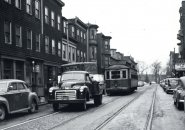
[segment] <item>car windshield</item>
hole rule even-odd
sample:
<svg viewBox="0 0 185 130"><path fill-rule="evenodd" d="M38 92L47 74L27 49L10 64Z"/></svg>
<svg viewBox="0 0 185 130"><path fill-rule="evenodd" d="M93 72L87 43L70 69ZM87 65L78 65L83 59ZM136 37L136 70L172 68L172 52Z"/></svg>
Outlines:
<svg viewBox="0 0 185 130"><path fill-rule="evenodd" d="M7 87L6 83L0 83L0 92L4 92L7 91Z"/></svg>
<svg viewBox="0 0 185 130"><path fill-rule="evenodd" d="M85 75L81 73L66 73L62 75L62 81L71 80L85 80Z"/></svg>

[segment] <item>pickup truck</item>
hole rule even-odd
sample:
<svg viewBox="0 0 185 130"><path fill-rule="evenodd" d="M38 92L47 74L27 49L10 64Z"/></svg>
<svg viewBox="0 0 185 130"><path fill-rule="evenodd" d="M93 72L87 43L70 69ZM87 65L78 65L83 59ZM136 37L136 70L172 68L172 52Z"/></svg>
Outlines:
<svg viewBox="0 0 185 130"><path fill-rule="evenodd" d="M58 84L57 86L54 86L49 89L49 96L48 103L52 104L54 112L55 110L56 112L59 108L59 105L62 104L79 104L83 111L87 109L86 104L86 102L91 100L92 98L94 101L95 106L103 104L102 103L102 96L104 88L100 85L99 86L99 82L93 80L90 73L86 71L67 71L62 74Z"/></svg>

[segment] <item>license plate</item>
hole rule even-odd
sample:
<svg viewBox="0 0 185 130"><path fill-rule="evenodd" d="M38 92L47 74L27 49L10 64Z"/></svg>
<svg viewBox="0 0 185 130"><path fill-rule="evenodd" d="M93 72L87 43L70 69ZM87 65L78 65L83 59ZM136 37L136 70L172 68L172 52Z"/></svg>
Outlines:
<svg viewBox="0 0 185 130"><path fill-rule="evenodd" d="M67 96L63 96L62 99L65 100L69 100L69 97Z"/></svg>

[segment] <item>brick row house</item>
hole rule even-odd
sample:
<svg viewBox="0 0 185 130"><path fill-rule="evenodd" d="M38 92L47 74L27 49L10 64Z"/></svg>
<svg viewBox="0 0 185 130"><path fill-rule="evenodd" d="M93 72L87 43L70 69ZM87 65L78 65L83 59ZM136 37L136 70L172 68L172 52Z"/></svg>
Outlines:
<svg viewBox="0 0 185 130"><path fill-rule="evenodd" d="M66 19L64 16L63 18L63 38L62 42L63 54L63 63L83 62L84 62L88 61L87 60L87 25L83 22L77 17L70 19Z"/></svg>
<svg viewBox="0 0 185 130"><path fill-rule="evenodd" d="M39 96L46 96L45 90L47 92L51 80L56 79L62 62L62 25L62 15L61 11L64 4L62 1L58 0L1 0L0 3L0 59L0 79L12 79L10 78L20 79L24 80L31 86L32 90L37 92Z"/></svg>

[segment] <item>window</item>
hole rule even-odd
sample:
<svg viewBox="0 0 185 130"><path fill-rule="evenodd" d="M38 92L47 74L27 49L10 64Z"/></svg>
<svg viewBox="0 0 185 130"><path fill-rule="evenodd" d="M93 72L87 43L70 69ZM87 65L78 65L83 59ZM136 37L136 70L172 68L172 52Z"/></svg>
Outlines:
<svg viewBox="0 0 185 130"><path fill-rule="evenodd" d="M59 15L58 18L58 30L61 30L61 19Z"/></svg>
<svg viewBox="0 0 185 130"><path fill-rule="evenodd" d="M58 42L58 56L61 57L61 42Z"/></svg>
<svg viewBox="0 0 185 130"><path fill-rule="evenodd" d="M4 33L5 39L5 43L10 44L11 44L12 40L11 35L12 35L11 30L11 22L7 21L5 21L4 24Z"/></svg>
<svg viewBox="0 0 185 130"><path fill-rule="evenodd" d="M54 27L55 25L55 16L53 11L51 11L51 26Z"/></svg>
<svg viewBox="0 0 185 130"><path fill-rule="evenodd" d="M17 89L20 90L24 90L25 88L26 87L22 84L24 83L17 83Z"/></svg>
<svg viewBox="0 0 185 130"><path fill-rule="evenodd" d="M15 27L15 32L16 42L16 46L21 47L22 47L22 30L21 26L17 25Z"/></svg>
<svg viewBox="0 0 185 130"><path fill-rule="evenodd" d="M96 59L97 55L97 52L96 47L92 46L91 48L90 46L90 58L92 59Z"/></svg>
<svg viewBox="0 0 185 130"><path fill-rule="evenodd" d="M71 47L69 45L68 52L68 60L71 61Z"/></svg>
<svg viewBox="0 0 185 130"><path fill-rule="evenodd" d="M15 0L15 6L20 9L21 9L21 0Z"/></svg>
<svg viewBox="0 0 185 130"><path fill-rule="evenodd" d="M32 14L32 0L26 0L26 11L28 14Z"/></svg>
<svg viewBox="0 0 185 130"><path fill-rule="evenodd" d="M91 30L90 33L90 37L91 39L95 39L96 34L95 31L96 30Z"/></svg>
<svg viewBox="0 0 185 130"><path fill-rule="evenodd" d="M45 36L45 53L49 53L49 37Z"/></svg>
<svg viewBox="0 0 185 130"><path fill-rule="evenodd" d="M62 45L62 51L63 49L62 53L63 51L63 59L65 59L66 61L67 55L67 45L65 44Z"/></svg>
<svg viewBox="0 0 185 130"><path fill-rule="evenodd" d="M109 71L106 71L106 79L110 79L110 76Z"/></svg>
<svg viewBox="0 0 185 130"><path fill-rule="evenodd" d="M86 39L86 34L84 32L84 43Z"/></svg>
<svg viewBox="0 0 185 130"><path fill-rule="evenodd" d="M31 49L30 50L32 49L32 31L31 30L27 30L27 49Z"/></svg>
<svg viewBox="0 0 185 130"><path fill-rule="evenodd" d="M49 8L45 7L45 23L49 24L49 16L48 9Z"/></svg>
<svg viewBox="0 0 185 130"><path fill-rule="evenodd" d="M39 19L40 19L40 2L37 0L35 2L35 17Z"/></svg>
<svg viewBox="0 0 185 130"><path fill-rule="evenodd" d="M67 33L67 22L65 20L63 23L63 32L66 33Z"/></svg>
<svg viewBox="0 0 185 130"><path fill-rule="evenodd" d="M81 51L77 50L77 60L79 63L80 59L80 52Z"/></svg>
<svg viewBox="0 0 185 130"><path fill-rule="evenodd" d="M83 61L83 52L81 50L81 61Z"/></svg>
<svg viewBox="0 0 185 130"><path fill-rule="evenodd" d="M83 32L81 30L81 42L83 42Z"/></svg>
<svg viewBox="0 0 185 130"><path fill-rule="evenodd" d="M86 53L84 53L84 63L86 60Z"/></svg>
<svg viewBox="0 0 185 130"><path fill-rule="evenodd" d="M78 28L77 31L77 40L79 40L80 36Z"/></svg>
<svg viewBox="0 0 185 130"><path fill-rule="evenodd" d="M55 49L55 41L56 40L52 39L52 54L55 55L56 54Z"/></svg>
<svg viewBox="0 0 185 130"><path fill-rule="evenodd" d="M6 2L10 4L11 4L11 0L3 0Z"/></svg>
<svg viewBox="0 0 185 130"><path fill-rule="evenodd" d="M73 25L72 28L72 37L75 37L75 31Z"/></svg>
<svg viewBox="0 0 185 130"><path fill-rule="evenodd" d="M36 34L36 51L40 52L40 34Z"/></svg>
<svg viewBox="0 0 185 130"><path fill-rule="evenodd" d="M120 71L111 71L111 79L120 79Z"/></svg>
<svg viewBox="0 0 185 130"><path fill-rule="evenodd" d="M108 49L109 47L108 41L105 41L105 49Z"/></svg>
<svg viewBox="0 0 185 130"><path fill-rule="evenodd" d="M76 59L76 49L74 48L72 48L72 61L74 61L75 63Z"/></svg>
<svg viewBox="0 0 185 130"><path fill-rule="evenodd" d="M127 78L126 75L127 77L126 73L126 70L123 70L122 73L122 78Z"/></svg>

